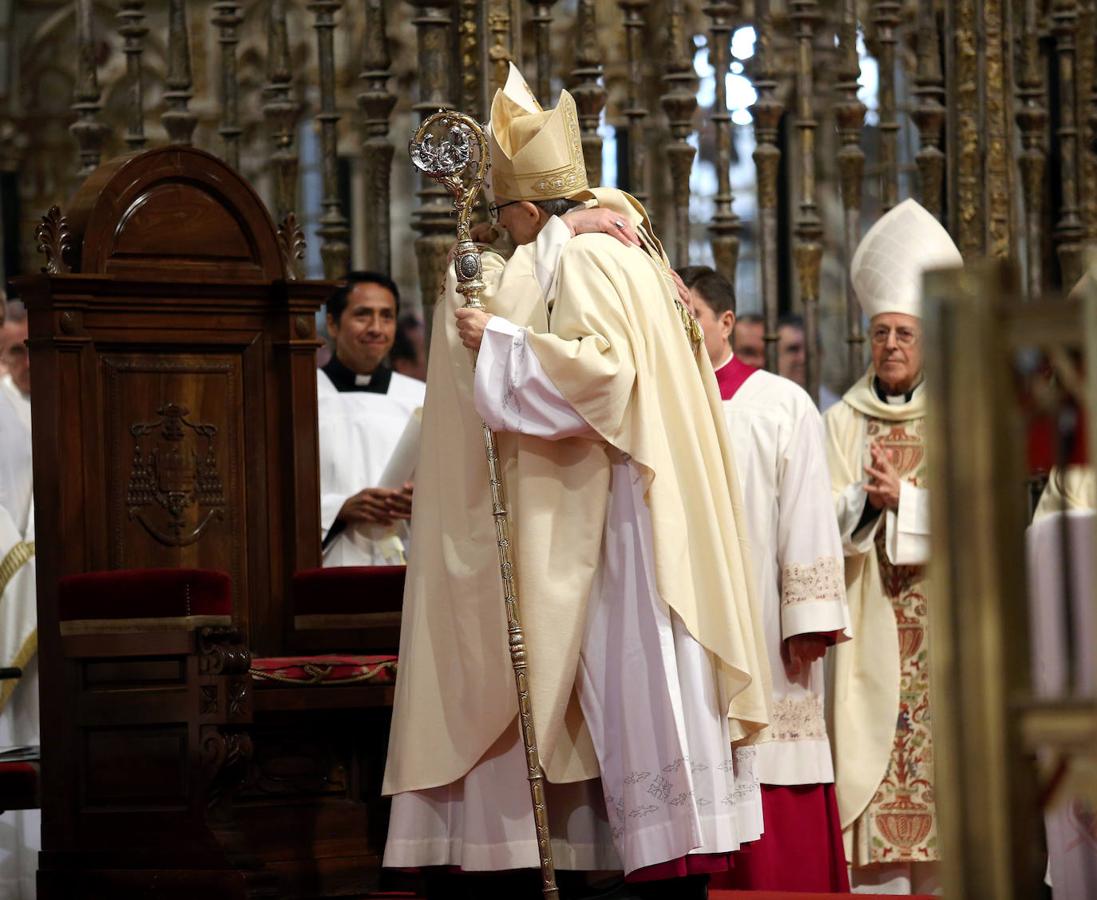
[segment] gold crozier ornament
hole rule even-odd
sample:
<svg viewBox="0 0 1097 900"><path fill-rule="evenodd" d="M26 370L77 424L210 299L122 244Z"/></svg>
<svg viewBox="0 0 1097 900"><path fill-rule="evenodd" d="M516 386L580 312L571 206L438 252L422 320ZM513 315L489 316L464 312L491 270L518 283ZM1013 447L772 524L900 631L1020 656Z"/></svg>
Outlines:
<svg viewBox="0 0 1097 900"><path fill-rule="evenodd" d="M488 143L482 128L469 116L451 111L440 110L422 122L409 144L411 158L417 168L444 186L453 196L457 219L457 242L453 262L457 279L457 291L465 296L465 308L484 309L480 296L484 289L480 249L471 241L470 220L473 207L482 188L489 165ZM540 765L529 687L524 636L520 622L509 531L509 516L494 432L482 424L483 438L487 458L493 515L506 614L510 654L516 685L521 733L525 752L541 869L543 898L550 900L558 899L544 790L544 774Z"/></svg>

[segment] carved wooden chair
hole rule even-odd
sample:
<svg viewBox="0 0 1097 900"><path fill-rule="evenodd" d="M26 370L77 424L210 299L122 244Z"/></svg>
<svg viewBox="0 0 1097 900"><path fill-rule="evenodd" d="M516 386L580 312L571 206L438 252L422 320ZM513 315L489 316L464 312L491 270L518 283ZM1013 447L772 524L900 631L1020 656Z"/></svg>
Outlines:
<svg viewBox="0 0 1097 900"><path fill-rule="evenodd" d="M325 574L320 565L315 313L333 285L297 278L303 240L291 217L277 229L254 191L219 159L193 148L167 147L107 162L90 176L64 211L50 210L37 234L48 260L44 273L15 282L29 309L37 532L58 538L38 543L39 644L42 704L43 843L38 891L42 898L256 896L305 897L369 891L377 885L387 817L379 793L392 692L402 572Z"/></svg>

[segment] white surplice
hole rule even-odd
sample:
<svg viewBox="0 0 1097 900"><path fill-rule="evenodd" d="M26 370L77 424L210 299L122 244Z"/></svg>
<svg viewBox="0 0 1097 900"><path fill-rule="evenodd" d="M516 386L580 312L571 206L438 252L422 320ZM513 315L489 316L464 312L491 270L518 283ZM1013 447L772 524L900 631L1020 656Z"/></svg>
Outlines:
<svg viewBox="0 0 1097 900"><path fill-rule="evenodd" d="M613 463L600 563L591 592L576 684L585 721L592 735L602 779L546 787L556 864L560 869L624 869L625 873L695 853L728 853L761 836L763 825L754 747L732 751L726 710L720 708L712 659L656 592L651 519L639 476L627 458L619 457ZM537 867L539 863L518 728L512 727L464 778L450 785L394 795L384 862L385 867L456 865L469 870ZM475 386L476 409L492 430L516 432L552 440L594 433L547 377L525 341L526 331L496 316L490 320L478 357ZM550 297L560 250L571 234L555 217L538 235L536 272L546 297Z"/></svg>
<svg viewBox="0 0 1097 900"><path fill-rule="evenodd" d="M830 783L834 781L833 764L824 715L824 664L822 658L794 676L789 674L783 653L785 639L801 634L837 632L837 641L849 640L850 626L844 579L844 560L829 483L822 420L808 394L790 380L759 370L748 377L724 406L752 544L757 549L753 557L771 670L773 697L770 725L756 739L758 777L762 784L785 785Z"/></svg>
<svg viewBox="0 0 1097 900"><path fill-rule="evenodd" d="M11 376L6 374L0 380L0 503L10 514L20 534L25 534L28 528L32 501L31 410L30 399L13 384Z"/></svg>
<svg viewBox="0 0 1097 900"><path fill-rule="evenodd" d="M339 392L321 369L317 375L322 535L327 536L345 500L363 489L379 486L380 478L404 430L415 411L423 406L425 383L393 372L388 392L384 394L361 391ZM400 521L391 526L360 525L345 527L325 548L323 566L404 565L408 532L407 523Z"/></svg>
<svg viewBox="0 0 1097 900"><path fill-rule="evenodd" d="M6 510L0 505L0 561L5 561L11 576L0 587L0 666L22 666L23 676L17 681L0 682L0 747L34 745L39 744L39 694L36 631L37 616L35 582L35 561L29 547ZM4 900L32 900L36 895L36 876L38 852L41 848L41 815L39 810L7 811L0 816L0 897Z"/></svg>
<svg viewBox="0 0 1097 900"><path fill-rule="evenodd" d="M1074 509L1053 513L1046 510L1028 530L1027 538L1028 573L1032 640L1034 687L1039 696L1052 698L1067 695L1097 697L1097 650L1084 638L1074 640L1074 672L1068 670L1068 628L1078 637L1093 634L1096 626L1092 594L1096 573L1092 551L1097 517L1092 510ZM1097 896L1097 835L1093 803L1076 795L1068 782L1056 795L1044 814L1048 848L1050 881L1054 900L1080 900ZM1065 565L1069 561L1071 576L1072 620L1068 625ZM1068 553L1063 554L1063 537L1067 542Z"/></svg>

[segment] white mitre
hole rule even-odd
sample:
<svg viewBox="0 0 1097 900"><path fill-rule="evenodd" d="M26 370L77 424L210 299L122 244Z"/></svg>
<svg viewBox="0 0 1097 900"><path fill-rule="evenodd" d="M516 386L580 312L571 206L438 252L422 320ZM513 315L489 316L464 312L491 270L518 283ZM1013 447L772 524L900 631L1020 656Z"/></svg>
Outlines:
<svg viewBox="0 0 1097 900"><path fill-rule="evenodd" d="M588 190L576 104L567 90L561 92L557 106L551 110L543 110L517 68L511 63L506 85L495 94L492 104L489 137L491 156L491 191L493 196L532 201L571 197Z"/></svg>
<svg viewBox="0 0 1097 900"><path fill-rule="evenodd" d="M870 319L882 313L899 313L917 317L922 316L922 275L927 270L963 266L962 256L948 233L935 217L913 199L908 199L888 212L875 223L860 243L851 264L852 285L863 310Z"/></svg>

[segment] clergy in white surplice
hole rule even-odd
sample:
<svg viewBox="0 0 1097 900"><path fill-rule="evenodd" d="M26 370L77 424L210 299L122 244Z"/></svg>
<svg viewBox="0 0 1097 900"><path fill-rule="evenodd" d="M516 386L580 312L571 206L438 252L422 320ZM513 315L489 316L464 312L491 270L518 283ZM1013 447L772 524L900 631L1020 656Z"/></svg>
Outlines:
<svg viewBox="0 0 1097 900"><path fill-rule="evenodd" d="M6 508L20 533L25 534L31 526L32 488L31 425L30 391L31 385L29 357L26 345L27 335L26 314L20 303L0 305L0 363L5 371L0 377L0 504Z"/></svg>
<svg viewBox="0 0 1097 900"><path fill-rule="evenodd" d="M834 790L833 766L824 713L824 655L829 645L849 639L849 620L845 592L843 555L829 487L822 418L806 392L792 381L748 365L732 352L729 337L735 325L735 298L731 282L709 267L681 269L719 386L748 522L772 681L771 724L752 739L756 749L756 773L762 786L765 835L736 861L734 870L713 880L723 887L746 890L845 891L849 886Z"/></svg>
<svg viewBox="0 0 1097 900"><path fill-rule="evenodd" d="M936 889L939 849L934 788L929 679L929 587L925 576L930 544L925 437L925 389L922 368L921 292L925 270L960 266L963 259L943 226L914 200L907 200L883 216L862 240L851 264L852 285L869 322L872 363L865 375L824 415L831 482L846 559L846 584L854 639L836 648L833 698L836 787L854 890L884 893L928 893Z"/></svg>
<svg viewBox="0 0 1097 900"><path fill-rule="evenodd" d="M1090 642L1075 640L1072 652L1070 635L1094 634L1094 607L1091 601L1097 574L1092 552L1097 522L1097 480L1090 465L1072 465L1052 469L1027 534L1027 546L1032 658L1035 691L1044 698L1097 693L1097 650ZM1048 854L1048 879L1054 900L1097 897L1097 813L1091 785L1083 784L1087 774L1082 767L1072 766L1065 780L1051 796L1044 809Z"/></svg>
<svg viewBox="0 0 1097 900"><path fill-rule="evenodd" d="M743 513L714 377L694 322L678 298L665 258L640 204L620 191L587 188L574 100L564 91L555 110L543 111L515 70L492 104L492 184L497 215L519 247L509 261L484 253L487 313L462 309L452 272L436 310L416 488L420 503L431 497L431 514L414 517L395 704L384 789L393 799L385 866L460 867L465 873L535 868L538 859L507 639L480 419L496 431L512 515L512 540L529 665L530 688L558 870L622 869L630 880L615 897L703 897L707 872L728 866L730 854L762 832L761 805L751 749L737 753L731 746L768 724L768 668L754 594ZM570 199L607 211L611 230L639 232L642 248L603 234L573 236L559 216L575 205Z"/></svg>
<svg viewBox="0 0 1097 900"><path fill-rule="evenodd" d="M401 565L405 563L413 486L412 477L417 446L418 418L425 395L425 383L394 372L385 361L395 339L399 298L397 285L383 273L353 272L327 302L327 326L335 344L332 358L317 374L322 536L325 566Z"/></svg>
<svg viewBox="0 0 1097 900"><path fill-rule="evenodd" d="M0 505L0 667L22 669L22 677L17 680L0 680L0 749L39 744L39 707L34 542L22 534L5 508ZM0 813L0 896L6 900L30 900L34 899L38 852L41 848L41 816L39 810L22 810Z"/></svg>

